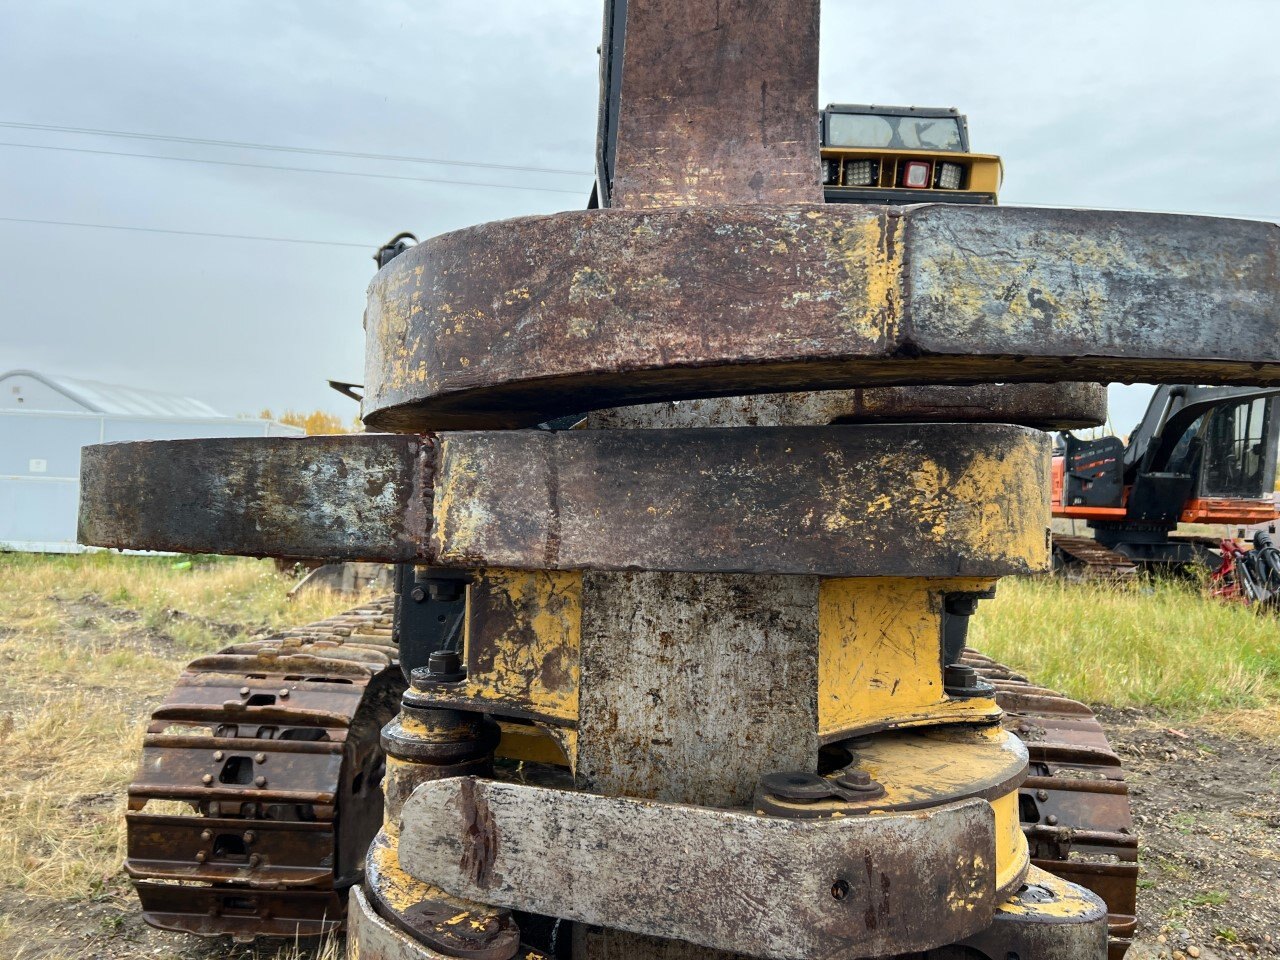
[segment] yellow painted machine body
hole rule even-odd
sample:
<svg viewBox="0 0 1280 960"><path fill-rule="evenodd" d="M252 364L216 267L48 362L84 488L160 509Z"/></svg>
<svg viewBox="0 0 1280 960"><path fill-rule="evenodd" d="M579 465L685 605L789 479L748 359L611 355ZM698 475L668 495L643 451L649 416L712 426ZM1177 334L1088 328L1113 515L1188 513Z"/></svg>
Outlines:
<svg viewBox="0 0 1280 960"><path fill-rule="evenodd" d="M1025 750L999 726L1002 711L990 696L955 697L945 691L941 656L944 596L988 590L995 581L969 578L869 578L823 579L818 590L818 717L821 742L838 746L857 737L862 765L886 785L886 794L876 802L875 809L917 809L974 797L990 803L996 826L995 872L999 889L1013 889L1026 874L1030 853L1020 825L1017 794L1026 770ZM481 705L500 720L501 738L494 755L500 760L575 769L576 757L582 622L582 573L489 569L477 572L469 586L463 640L464 659L472 668L467 679L434 692L436 705L473 709ZM397 772L400 762L388 757L389 774Z"/></svg>
<svg viewBox="0 0 1280 960"><path fill-rule="evenodd" d="M966 119L953 108L886 107L871 105L830 104L822 113L821 151L824 193L826 202L898 204L937 202L995 205L1003 176L1002 160L996 155L970 152Z"/></svg>

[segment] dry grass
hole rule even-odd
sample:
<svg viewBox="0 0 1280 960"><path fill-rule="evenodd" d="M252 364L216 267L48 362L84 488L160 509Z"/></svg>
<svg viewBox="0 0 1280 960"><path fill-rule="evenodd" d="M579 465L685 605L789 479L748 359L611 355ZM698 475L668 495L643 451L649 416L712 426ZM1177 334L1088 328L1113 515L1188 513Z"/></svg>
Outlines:
<svg viewBox="0 0 1280 960"><path fill-rule="evenodd" d="M46 701L19 721L0 746L0 762L10 774L0 795L0 885L37 895L64 898L100 893L107 889L123 858L123 791L136 765L141 738L136 715L93 695L71 694Z"/></svg>
<svg viewBox="0 0 1280 960"><path fill-rule="evenodd" d="M0 787L0 889L69 900L122 890L124 789L135 771L145 718L170 687L182 665L194 655L223 646L245 633L318 619L350 606L352 599L314 593L291 603L285 596L291 581L268 562L119 557L110 555L50 558L0 554L0 768L6 771Z"/></svg>
<svg viewBox="0 0 1280 960"><path fill-rule="evenodd" d="M1087 702L1122 707L1155 708L1181 718L1246 716L1256 733L1276 732L1276 706L1280 701L1280 623L1275 616L1238 605L1207 599L1196 583L1169 580L1135 581L1121 584L1077 583L1047 578L1002 581L995 600L983 604L972 622L971 641L976 648L1015 667L1040 683Z"/></svg>
<svg viewBox="0 0 1280 960"><path fill-rule="evenodd" d="M341 938L329 935L323 938L319 944L309 946L296 943L286 945L270 955L264 954L261 960L343 960L344 954L344 943Z"/></svg>
<svg viewBox="0 0 1280 960"><path fill-rule="evenodd" d="M1205 724L1228 733L1239 734L1259 740L1270 742L1280 742L1280 705L1265 708L1218 711L1213 712L1204 717Z"/></svg>

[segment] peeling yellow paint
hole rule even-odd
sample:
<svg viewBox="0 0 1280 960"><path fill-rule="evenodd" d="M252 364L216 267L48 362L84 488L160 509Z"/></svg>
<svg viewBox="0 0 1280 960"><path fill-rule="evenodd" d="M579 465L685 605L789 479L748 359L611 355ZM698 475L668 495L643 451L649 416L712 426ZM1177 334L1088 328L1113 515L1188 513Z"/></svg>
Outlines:
<svg viewBox="0 0 1280 960"><path fill-rule="evenodd" d="M837 319L841 332L853 335L867 343L887 342L897 336L899 321L903 314L902 289L902 219L887 215L868 216L850 221L849 217L827 216L829 256L839 263L843 272L831 294L839 300Z"/></svg>
<svg viewBox="0 0 1280 960"><path fill-rule="evenodd" d="M1009 890L1026 869L1030 859L1028 844L1021 827L1018 804L1018 793L1016 789L1004 795L989 801L995 815L996 861L996 886L998 890Z"/></svg>
<svg viewBox="0 0 1280 960"><path fill-rule="evenodd" d="M1034 885L1050 895L1050 899L1043 901L1024 900L1016 897L1005 902L996 909L1002 913L1018 916L1050 918L1056 920L1068 920L1090 916L1097 909L1094 901L1083 895L1081 889L1042 869L1031 864L1024 882L1028 885Z"/></svg>
<svg viewBox="0 0 1280 960"><path fill-rule="evenodd" d="M606 273L598 269L583 266L577 269L571 279L568 294L568 302L572 304L581 304L596 300L610 300L617 294L617 289Z"/></svg>
<svg viewBox="0 0 1280 960"><path fill-rule="evenodd" d="M858 767L885 786L884 798L871 802L878 808L906 807L935 804L972 795L981 783L991 784L1011 778L1019 780L1026 768L1026 749L1017 738L997 726L963 727L882 733L858 743L856 753Z"/></svg>
<svg viewBox="0 0 1280 960"><path fill-rule="evenodd" d="M447 433L439 436L437 477L450 478L448 482L436 482L433 491L433 521L430 534L436 556L448 555L445 548L477 542L492 519L484 504L471 497L458 494L473 487L472 479L480 474L483 468L474 447L464 442L454 442Z"/></svg>
<svg viewBox="0 0 1280 960"><path fill-rule="evenodd" d="M577 721L580 674L579 654L581 638L581 574L577 572L527 571L492 569L480 572L486 590L501 597L517 627L501 633L485 635L485 650L473 650L476 631L473 626L474 605L469 601L465 639L469 661L482 656L485 668L467 680L462 692L467 696L519 705L538 716L569 721ZM561 741L572 762L574 742Z"/></svg>
<svg viewBox="0 0 1280 960"><path fill-rule="evenodd" d="M908 727L940 722L981 722L1001 715L994 701L986 698L950 699L943 691L941 652L943 593L984 590L992 582L961 579L891 578L824 579L819 591L819 627L818 706L819 734L827 738L837 733L853 735L860 731Z"/></svg>
<svg viewBox="0 0 1280 960"><path fill-rule="evenodd" d="M376 889L376 899L396 913L404 913L414 906L427 900L453 905L459 912L451 920L456 923L465 919L501 916L502 910L451 895L442 889L417 879L403 870L398 859L398 830L384 827L371 844L369 854L373 869L368 872Z"/></svg>
<svg viewBox="0 0 1280 960"><path fill-rule="evenodd" d="M952 471L927 458L911 472L908 486L904 493L920 522L934 538L950 540L977 554L1025 563L1033 572L1048 569L1049 553L1046 533L1050 520L1047 447L1031 431L997 455L975 452L960 471Z"/></svg>

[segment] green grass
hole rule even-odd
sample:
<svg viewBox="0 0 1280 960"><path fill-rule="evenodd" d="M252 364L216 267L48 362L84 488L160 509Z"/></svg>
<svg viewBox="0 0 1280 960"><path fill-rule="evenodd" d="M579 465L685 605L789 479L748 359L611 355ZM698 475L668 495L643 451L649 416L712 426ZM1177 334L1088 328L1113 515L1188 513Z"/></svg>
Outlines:
<svg viewBox="0 0 1280 960"><path fill-rule="evenodd" d="M1198 584L1171 580L1135 581L1119 584L1074 582L1047 578L1001 581L995 599L983 603L971 622L970 643L977 649L1020 670L1036 682L1090 703L1124 707L1155 708L1175 716L1192 718L1216 711L1275 711L1280 701L1280 621L1273 615L1255 613L1251 608L1206 597Z"/></svg>
<svg viewBox="0 0 1280 960"><path fill-rule="evenodd" d="M1229 894L1223 891L1211 890L1193 897L1189 899L1189 903L1194 906L1220 906L1226 903L1230 900Z"/></svg>

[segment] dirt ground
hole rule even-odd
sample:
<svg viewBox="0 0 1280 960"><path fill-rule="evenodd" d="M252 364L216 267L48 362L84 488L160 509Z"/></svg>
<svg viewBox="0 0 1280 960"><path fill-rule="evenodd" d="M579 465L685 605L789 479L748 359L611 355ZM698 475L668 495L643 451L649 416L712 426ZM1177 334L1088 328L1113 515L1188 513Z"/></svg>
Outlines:
<svg viewBox="0 0 1280 960"><path fill-rule="evenodd" d="M1220 735L1203 729L1171 726L1136 711L1101 711L1113 747L1124 760L1140 842L1142 872L1139 882L1139 934L1130 958L1205 958L1243 956L1280 957L1280 744Z"/></svg>
<svg viewBox="0 0 1280 960"><path fill-rule="evenodd" d="M1102 711L1113 745L1125 759L1142 846L1143 871L1139 894L1140 932L1130 957L1213 960L1220 957L1280 957L1280 745L1229 737L1193 727L1176 728L1138 711ZM113 884L98 898L73 903L39 899L0 893L0 927L9 943L21 944L15 960L130 960L141 957L162 960L264 960L280 955L279 946L250 948L162 933L146 927L122 884ZM314 952L286 948L282 954L311 958Z"/></svg>

